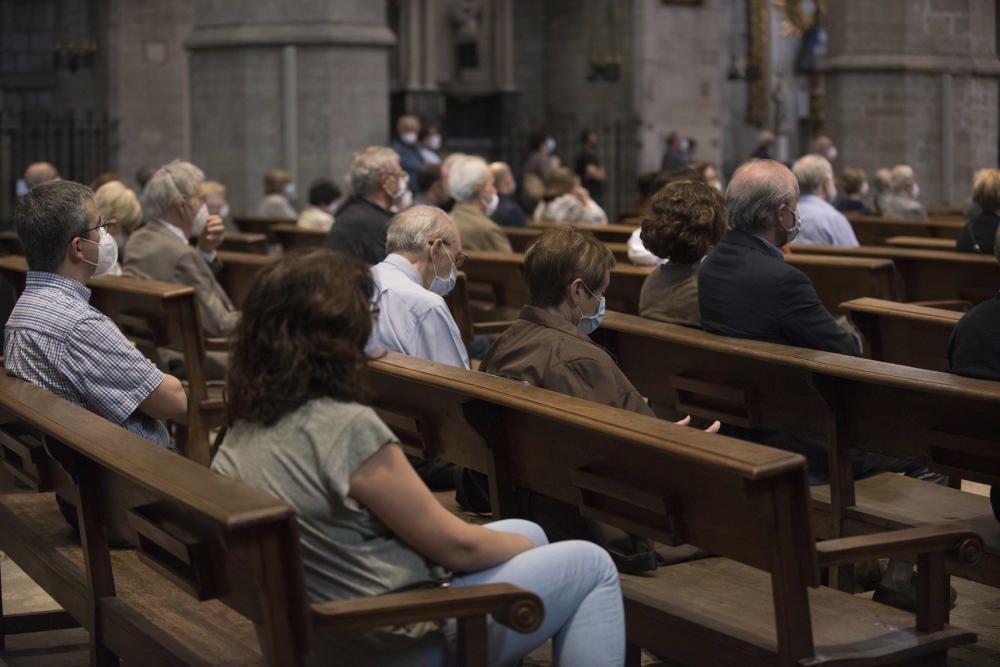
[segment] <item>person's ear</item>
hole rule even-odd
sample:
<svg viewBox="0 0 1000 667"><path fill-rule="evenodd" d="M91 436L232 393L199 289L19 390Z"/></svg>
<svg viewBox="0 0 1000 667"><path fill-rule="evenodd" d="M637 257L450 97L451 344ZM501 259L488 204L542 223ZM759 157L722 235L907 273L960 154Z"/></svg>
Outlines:
<svg viewBox="0 0 1000 667"><path fill-rule="evenodd" d="M81 262L85 260L85 257L81 245L82 241L81 236L75 236L68 245L67 250L67 257L75 262Z"/></svg>
<svg viewBox="0 0 1000 667"><path fill-rule="evenodd" d="M571 303L578 306L581 300L580 293L582 289L583 282L581 278L576 278L568 285L568 295Z"/></svg>

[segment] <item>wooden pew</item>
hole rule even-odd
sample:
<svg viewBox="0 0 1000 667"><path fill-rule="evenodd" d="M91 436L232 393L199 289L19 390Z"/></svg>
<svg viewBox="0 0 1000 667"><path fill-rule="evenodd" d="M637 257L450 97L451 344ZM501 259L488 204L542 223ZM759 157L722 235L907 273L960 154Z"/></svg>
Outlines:
<svg viewBox="0 0 1000 667"><path fill-rule="evenodd" d="M617 224L599 225L574 224L573 227L581 231L587 231L591 233L600 240L607 243L626 243L635 228L635 225L621 225ZM529 227L539 228L543 230L555 226L569 223L547 223L530 220Z"/></svg>
<svg viewBox="0 0 1000 667"><path fill-rule="evenodd" d="M507 236L511 244L513 252L522 254L527 252L527 250L537 239L544 230L544 228L539 226L530 226L528 227L504 227L503 230ZM603 240L614 255L617 261L622 262L629 262L627 251L627 244L624 242L614 242ZM592 229L590 226L586 229ZM584 226L576 226L580 228Z"/></svg>
<svg viewBox="0 0 1000 667"><path fill-rule="evenodd" d="M967 634L947 626L947 580L934 570L946 552L963 554L973 564L981 542L970 530L932 528L814 544L801 456L694 430L496 377L394 354L369 364L364 381L374 405L412 455L437 456L490 474L493 505L502 517L516 516L515 487L579 506L584 515L669 544L692 543L718 556L658 568L653 576L622 576L631 664L639 665L637 646L689 665L899 664L971 639ZM916 619L904 612L819 585L818 569L862 558L928 548L931 552L921 557L923 583L938 594L935 611L923 607Z"/></svg>
<svg viewBox="0 0 1000 667"><path fill-rule="evenodd" d="M167 451L41 389L13 378L0 376L0 445L3 449L3 465L36 492L0 494L0 548L66 610L66 614L3 615L0 632L10 634L78 623L90 632L91 665L118 665L118 657L130 665L236 665L301 666L316 634L349 634L424 620L458 618L463 665L485 665L486 615L522 631L533 631L541 621L543 611L536 595L505 584L457 589L427 589L345 601L307 603L296 519L292 508L265 493L223 477ZM77 541L59 513L52 490L73 501L83 540ZM136 548L109 550L107 535Z"/></svg>
<svg viewBox="0 0 1000 667"><path fill-rule="evenodd" d="M23 248L15 230L4 230L0 232L0 254L11 255L23 255Z"/></svg>
<svg viewBox="0 0 1000 667"><path fill-rule="evenodd" d="M866 258L836 258L809 256L786 255L786 261L804 272L810 278L825 306L834 313L838 313L840 304L844 301L865 296L884 299L894 299L898 297L897 280L894 274L892 261ZM529 303L530 296L523 275L523 254L477 252L469 251L463 269L470 281L489 284L497 296L497 305L512 310ZM637 315L642 284L654 267L618 263L613 270L606 296L608 309Z"/></svg>
<svg viewBox="0 0 1000 667"><path fill-rule="evenodd" d="M293 224L297 221L293 219L275 218L268 218L256 216L234 216L233 221L239 227L242 232L249 233L266 234L270 239L270 232L274 226L284 224Z"/></svg>
<svg viewBox="0 0 1000 667"><path fill-rule="evenodd" d="M250 283L260 269L275 260L273 256L225 251L219 250L217 255L222 264L222 271L219 277L219 282L225 290L236 308L241 309L248 292Z"/></svg>
<svg viewBox="0 0 1000 667"><path fill-rule="evenodd" d="M900 296L901 300L913 302L963 300L975 304L993 297L1000 286L1000 265L994 257L988 255L884 246L864 246L857 248L847 248L828 246L793 245L791 255L830 255L861 258L880 258L893 260L897 271L901 277L904 291Z"/></svg>
<svg viewBox="0 0 1000 667"><path fill-rule="evenodd" d="M111 319L155 364L158 348L168 348L182 352L188 400L187 422L175 430L177 443L187 457L206 466L210 460L210 431L225 424L225 414L221 388L208 385L204 372L206 342L203 336L194 288L129 277L104 277L91 279L87 286L91 291L91 304ZM0 274L10 282L20 295L24 288L27 266L24 258L19 256L0 257Z"/></svg>
<svg viewBox="0 0 1000 667"><path fill-rule="evenodd" d="M700 330L609 312L594 338L615 356L627 376L658 411L683 413L744 428L766 428L825 443L830 452L831 487L812 487L816 532L822 538L955 521L974 528L985 539L986 553L981 568L954 567L953 573L1000 587L1000 528L985 497L892 474L882 474L853 482L847 451L853 447L926 464L936 471L986 484L1000 484L1000 448L996 448L996 433L1000 432L1000 383L788 346L717 336Z"/></svg>
<svg viewBox="0 0 1000 667"><path fill-rule="evenodd" d="M917 221L887 219L879 216L868 216L853 214L847 216L861 245L882 245L886 238L894 236L918 236L934 238L957 239L960 231L965 225L965 221L960 219L936 218L925 222Z"/></svg>
<svg viewBox="0 0 1000 667"><path fill-rule="evenodd" d="M301 227L293 223L291 224L279 224L271 227L271 235L276 242L280 244L285 252L322 247L328 233L326 231Z"/></svg>
<svg viewBox="0 0 1000 667"><path fill-rule="evenodd" d="M955 326L962 316L960 312L878 299L862 298L844 302L841 306L865 338L867 346L866 355L875 360L930 370L947 372L949 368L947 349L948 341Z"/></svg>
<svg viewBox="0 0 1000 667"><path fill-rule="evenodd" d="M260 233L226 232L223 243L219 246L219 250L268 255L267 240L267 235Z"/></svg>
<svg viewBox="0 0 1000 667"><path fill-rule="evenodd" d="M911 236L893 236L885 239L884 245L898 247L932 250L955 251L956 242L952 239L942 238L935 238Z"/></svg>

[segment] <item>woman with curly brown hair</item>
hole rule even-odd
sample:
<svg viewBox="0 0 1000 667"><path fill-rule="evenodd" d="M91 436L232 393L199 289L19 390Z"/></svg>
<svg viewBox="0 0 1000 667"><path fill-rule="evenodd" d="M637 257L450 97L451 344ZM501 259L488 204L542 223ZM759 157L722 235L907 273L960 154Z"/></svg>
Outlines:
<svg viewBox="0 0 1000 667"><path fill-rule="evenodd" d="M490 664L510 665L552 637L556 664L622 665L624 660L624 620L618 578L609 556L596 545L575 540L549 545L542 529L522 519L496 522L487 527L468 524L446 510L415 474L392 432L360 398L360 373L367 361L364 350L372 330L374 282L368 267L357 259L323 250L304 255L286 256L264 268L253 281L236 333L227 386L231 429L213 461L212 469L262 489L290 504L297 512L307 591L310 602L351 598L447 584L457 587L506 581L537 593L545 604L545 619L538 631L524 636L491 621L488 630ZM308 664L437 665L453 662L456 637L454 622L413 624L349 637L319 637Z"/></svg>
<svg viewBox="0 0 1000 667"><path fill-rule="evenodd" d="M698 302L697 273L701 261L713 246L720 241L728 226L728 218L722 198L716 189L704 183L692 181L681 181L669 184L656 193L651 202L650 213L642 222L641 239L645 247L655 255L669 261L659 265L644 282L640 297L640 315L655 320L701 328L701 321Z"/></svg>

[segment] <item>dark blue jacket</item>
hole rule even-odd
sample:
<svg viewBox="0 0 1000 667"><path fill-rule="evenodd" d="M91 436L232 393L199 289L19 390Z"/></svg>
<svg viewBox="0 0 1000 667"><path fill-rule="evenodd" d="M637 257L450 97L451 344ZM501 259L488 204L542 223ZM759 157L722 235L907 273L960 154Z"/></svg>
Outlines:
<svg viewBox="0 0 1000 667"><path fill-rule="evenodd" d="M730 230L704 261L698 272L698 296L703 329L719 335L757 340L857 356L859 352L856 340L837 324L821 302L807 276L796 268L785 263L781 251L759 237L745 232Z"/></svg>
<svg viewBox="0 0 1000 667"><path fill-rule="evenodd" d="M400 165L401 169L407 173L409 178L408 188L416 194L417 188L417 175L420 169L424 165L424 160L418 146L414 144L406 144L399 140L394 140L391 146L392 150L396 152L399 157Z"/></svg>
<svg viewBox="0 0 1000 667"><path fill-rule="evenodd" d="M520 206L514 198L510 196L501 194L499 197L499 203L494 213L490 216L493 221L502 226L513 227L524 227L527 225L525 215Z"/></svg>

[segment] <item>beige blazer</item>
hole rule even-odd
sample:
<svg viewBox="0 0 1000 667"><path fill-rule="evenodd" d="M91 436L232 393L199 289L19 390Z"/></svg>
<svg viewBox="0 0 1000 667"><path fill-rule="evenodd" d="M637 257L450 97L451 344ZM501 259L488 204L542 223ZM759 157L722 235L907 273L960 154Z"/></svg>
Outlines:
<svg viewBox="0 0 1000 667"><path fill-rule="evenodd" d="M186 243L170 230L158 222L150 221L131 235L126 246L123 274L159 281L190 286L195 289L203 330L206 336L215 337L227 335L232 331L239 317L239 313L216 278L213 269L196 248ZM215 260L217 268L221 267L219 260Z"/></svg>

